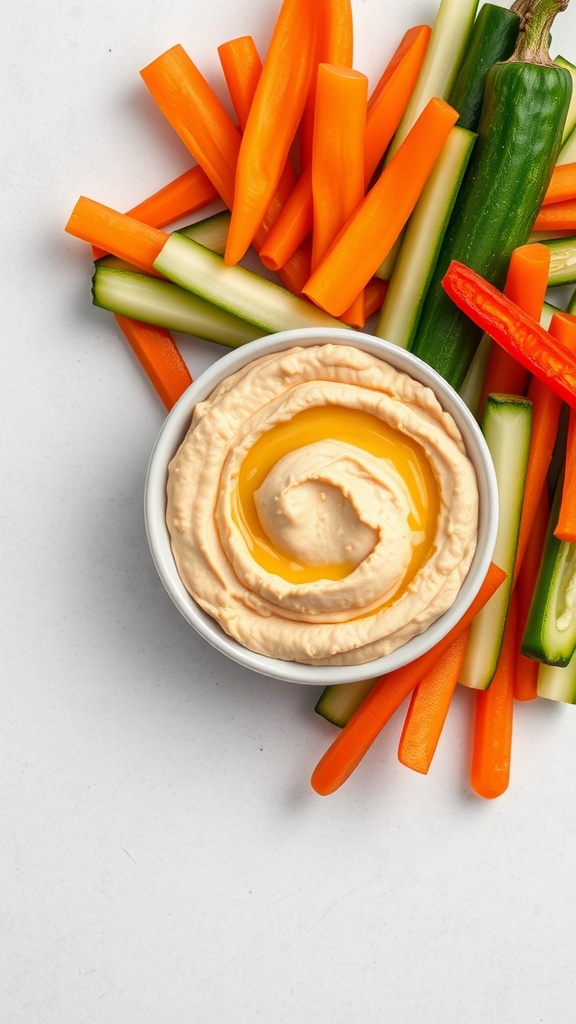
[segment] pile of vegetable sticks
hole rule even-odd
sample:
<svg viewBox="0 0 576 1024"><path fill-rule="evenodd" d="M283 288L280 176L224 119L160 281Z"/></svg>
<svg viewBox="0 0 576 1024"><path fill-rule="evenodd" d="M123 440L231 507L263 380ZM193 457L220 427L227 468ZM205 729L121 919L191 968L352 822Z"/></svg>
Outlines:
<svg viewBox="0 0 576 1024"><path fill-rule="evenodd" d="M449 224L455 217L468 161L475 148L484 84L490 65L511 55L527 9L534 8L548 28L563 0L518 0L509 11L473 0L441 0L434 26L418 25L407 30L370 96L366 76L353 68L352 0L284 0L263 62L250 35L222 43L218 51L236 122L183 48L177 44L140 72L148 90L196 162L188 171L124 214L81 196L65 229L92 245L96 261L94 300L108 307L168 409L192 381L172 335L181 328L229 345L271 330L324 322L359 327L380 311L412 223L418 225L423 264L407 263L419 283L419 303L425 295ZM477 690L471 783L484 798L500 795L508 786L514 701L544 696L576 703L574 599L562 591L576 585L576 317L545 306L554 258L564 261L562 285L576 279L576 114L573 104L553 129L563 135L529 223L533 231L556 236L513 246L503 293L476 271L453 260L442 280L443 291L488 335L477 349L460 392L481 420L494 395L518 399L529 434L516 527L510 522L506 567L492 566L480 594L463 620L431 653L370 687L329 687L316 707L320 711L334 699L348 709L332 720L343 728L311 777L318 793L332 792L351 774L392 713L412 694L399 747L399 761L421 773L429 770L456 684L478 673L469 650L483 646L488 622L498 641L493 666L467 685ZM519 638L542 631L554 587L572 638L550 665L544 650L521 652ZM188 328L122 290L129 285L155 296L154 289L166 286L174 297L196 293L205 307ZM229 209L218 242L207 241L208 234L164 230L217 200ZM224 328L202 333L215 305L249 329L234 343ZM118 279L122 300L98 300L96 277L105 269ZM250 245L283 287L239 266ZM448 186L442 161L457 133L464 139ZM558 57L564 73L576 79L576 68ZM548 494L555 487L552 522Z"/></svg>

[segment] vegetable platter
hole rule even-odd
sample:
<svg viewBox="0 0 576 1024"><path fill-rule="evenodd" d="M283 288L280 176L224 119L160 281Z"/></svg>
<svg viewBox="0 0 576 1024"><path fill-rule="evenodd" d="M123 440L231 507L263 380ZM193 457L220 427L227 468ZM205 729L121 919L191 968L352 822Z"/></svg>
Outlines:
<svg viewBox="0 0 576 1024"><path fill-rule="evenodd" d="M111 314L168 409L192 380L178 343L182 333L230 347L281 329L348 324L410 349L444 376L479 418L496 467L501 509L494 564L469 615L428 656L370 683L326 687L314 710L334 725L334 738L312 774L313 790L326 796L348 780L374 741L386 743L386 722L410 697L398 750L400 763L421 774L428 773L457 686L467 688L475 709L469 785L482 798L500 797L509 787L514 713L520 701L576 702L576 96L576 48L555 52L567 0L518 0L509 8L467 0L442 0L429 22L409 24L372 82L354 48L355 0L269 0L271 35L262 53L256 44L247 8L244 33L217 46L225 87L216 91L186 48L178 42L133 71L189 155L189 167L146 198L136 194L127 214L91 196L78 198L65 225L67 232L93 248L93 303Z"/></svg>

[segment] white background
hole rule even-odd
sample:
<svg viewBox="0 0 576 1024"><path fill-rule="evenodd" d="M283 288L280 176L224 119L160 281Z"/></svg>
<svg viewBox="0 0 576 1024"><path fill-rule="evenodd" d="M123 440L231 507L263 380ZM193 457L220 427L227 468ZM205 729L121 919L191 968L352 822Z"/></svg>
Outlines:
<svg viewBox="0 0 576 1024"><path fill-rule="evenodd" d="M250 32L264 50L277 9L276 0L140 1L7 0L3 6L2 282L2 697L0 711L0 1024L363 1024L540 1024L567 1024L575 1019L576 709L545 701L517 707L511 789L493 804L474 797L468 782L472 695L458 691L431 773L424 778L400 766L395 753L403 714L397 715L346 787L328 799L313 794L309 774L335 733L313 710L318 690L273 682L230 664L195 635L171 604L154 572L143 531L142 492L148 459L164 410L109 316L91 306L89 252L62 229L80 193L126 210L189 166L187 155L150 100L138 71L167 47L180 41L223 97L216 47L222 40ZM407 26L434 18L435 0L354 0L357 66L374 82ZM555 29L553 50L576 61L576 0ZM195 376L223 350L188 339L181 347Z"/></svg>

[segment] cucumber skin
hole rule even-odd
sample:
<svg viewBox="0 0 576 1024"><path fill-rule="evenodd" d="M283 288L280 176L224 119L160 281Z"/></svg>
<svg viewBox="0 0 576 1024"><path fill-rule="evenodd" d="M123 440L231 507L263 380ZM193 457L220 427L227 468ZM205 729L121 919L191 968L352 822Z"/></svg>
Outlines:
<svg viewBox="0 0 576 1024"><path fill-rule="evenodd" d="M487 3L480 10L474 23L467 52L448 101L459 113L458 127L462 127L475 132L480 119L487 73L494 64L510 57L514 51L520 27L520 17L508 9Z"/></svg>
<svg viewBox="0 0 576 1024"><path fill-rule="evenodd" d="M526 242L545 193L560 147L564 122L570 99L572 84L569 72L559 67L510 62L494 65L487 76L485 97L476 142L444 240L411 350L435 368L458 391L483 333L451 301L441 287L441 281L452 259L460 260L498 287L503 286L512 250Z"/></svg>

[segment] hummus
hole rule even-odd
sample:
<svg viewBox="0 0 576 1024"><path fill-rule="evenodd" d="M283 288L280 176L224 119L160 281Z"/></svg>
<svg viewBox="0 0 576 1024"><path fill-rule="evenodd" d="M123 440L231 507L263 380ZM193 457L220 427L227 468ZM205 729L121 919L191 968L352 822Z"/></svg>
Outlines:
<svg viewBox="0 0 576 1024"><path fill-rule="evenodd" d="M345 344L326 344L263 356L224 380L204 402L197 404L188 433L168 468L167 523L179 575L194 600L221 624L226 632L250 650L276 658L316 665L347 665L363 663L389 653L425 629L451 606L469 569L476 545L478 508L477 480L455 423L428 388L374 356Z"/></svg>

